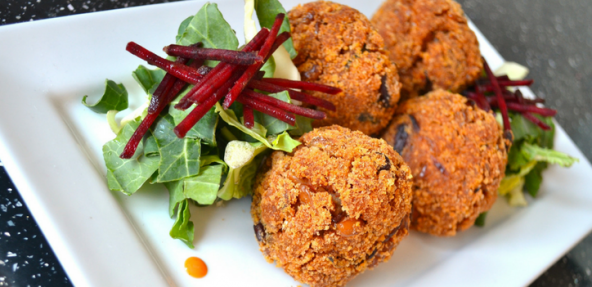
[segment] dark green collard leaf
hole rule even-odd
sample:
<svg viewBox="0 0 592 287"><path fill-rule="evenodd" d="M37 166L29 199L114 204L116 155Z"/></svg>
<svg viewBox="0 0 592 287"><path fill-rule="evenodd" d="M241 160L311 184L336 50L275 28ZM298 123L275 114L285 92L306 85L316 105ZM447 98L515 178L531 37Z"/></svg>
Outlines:
<svg viewBox="0 0 592 287"><path fill-rule="evenodd" d="M482 212L475 221L474 225L479 227L483 227L485 225L486 215L487 217L487 212Z"/></svg>
<svg viewBox="0 0 592 287"><path fill-rule="evenodd" d="M103 155L107 169L108 189L124 192L123 193L130 195L137 191L151 176L158 168L160 158L156 156L146 157L143 153L143 142L140 143L134 155L131 159L122 159L119 157L128 141L139 124L140 120L139 118L126 125L115 139L106 143L103 147Z"/></svg>
<svg viewBox="0 0 592 287"><path fill-rule="evenodd" d="M217 196L223 171L223 165L209 165L201 168L200 173L196 176L188 178L184 180L184 194L186 198L190 198L203 205L209 205L213 204Z"/></svg>
<svg viewBox="0 0 592 287"><path fill-rule="evenodd" d="M262 27L271 28L274 22L276 15L282 13L286 14L286 11L278 0L255 0L255 8L259 22ZM291 58L293 59L298 55L294 48L292 39L290 38L283 44L286 49L289 53ZM286 32L284 31L290 32L290 25L287 14L278 33Z"/></svg>
<svg viewBox="0 0 592 287"><path fill-rule="evenodd" d="M254 110L255 121L261 124L267 131L267 135L274 135L279 134L287 130L293 128L290 125L276 118ZM290 103L290 98L288 92L284 91L279 93L269 94L269 96L273 97L282 101Z"/></svg>
<svg viewBox="0 0 592 287"><path fill-rule="evenodd" d="M185 199L185 196L183 190L184 180L178 180L180 181L175 181L167 182L163 183L169 192L169 214L171 218L174 216L174 212L179 203Z"/></svg>
<svg viewBox="0 0 592 287"><path fill-rule="evenodd" d="M159 156L159 151L157 143L155 137L151 134L153 133L148 133L144 140L144 155L148 157Z"/></svg>
<svg viewBox="0 0 592 287"><path fill-rule="evenodd" d="M289 130L288 133L292 136L298 137L308 132L312 131L312 119L305 117L296 115L296 125Z"/></svg>
<svg viewBox="0 0 592 287"><path fill-rule="evenodd" d="M126 89L122 84L118 84L111 80L107 79L105 83L105 90L103 96L93 105L87 104L86 100L88 96L86 94L82 100L82 104L86 106L96 113L106 113L111 110L121 111L128 108L128 94Z"/></svg>
<svg viewBox="0 0 592 287"><path fill-rule="evenodd" d="M186 29L189 25L194 17L195 16L190 16L184 20L180 25L178 29L178 32L176 36L176 43L179 43L180 39L181 40Z"/></svg>
<svg viewBox="0 0 592 287"><path fill-rule="evenodd" d="M514 113L516 114L511 114L511 126L514 137L514 141L517 142L523 140L533 140L537 138L541 135L542 130L536 125L526 119L520 114Z"/></svg>
<svg viewBox="0 0 592 287"><path fill-rule="evenodd" d="M215 48L222 49L237 50L238 46L238 40L230 25L226 21L218 9L216 4L206 3L191 20L187 25L178 40L176 44L185 45L190 45L198 42L202 42L205 48ZM178 29L182 29L183 23L182 26Z"/></svg>
<svg viewBox="0 0 592 287"><path fill-rule="evenodd" d="M169 114L159 119L153 131L159 150L160 155L160 160L158 168L159 174L157 178L157 182L163 182L174 181L199 174L201 145L200 139L186 138L180 139L175 135L174 130L175 124L173 119Z"/></svg>
<svg viewBox="0 0 592 287"><path fill-rule="evenodd" d="M526 190L533 198L537 196L541 184L543 179L542 172L547 168L548 164L545 162L539 162L525 177L525 182L524 187Z"/></svg>
<svg viewBox="0 0 592 287"><path fill-rule="evenodd" d="M197 124L192 127L187 133L186 138L197 138L201 139L205 143L209 145L215 146L216 144L215 132L218 121L218 116L215 112L213 107L199 120ZM175 125L177 125L196 107L194 106L184 111L172 108L169 110L169 114L173 117Z"/></svg>
<svg viewBox="0 0 592 287"><path fill-rule="evenodd" d="M540 117L541 120L552 128L551 129L550 131L543 131L539 140L539 146L550 149L553 149L554 144L555 126L552 117Z"/></svg>
<svg viewBox="0 0 592 287"><path fill-rule="evenodd" d="M523 166L530 162L530 160L522 153L520 149L522 145L523 141L518 141L520 142L515 142L512 146L508 155L508 162L507 166L509 167L508 173L518 172L522 166Z"/></svg>
<svg viewBox="0 0 592 287"><path fill-rule="evenodd" d="M156 69L152 70L147 68L142 65L140 65L136 70L131 73L133 77L147 94L150 95L152 94L162 80L166 73L166 72L160 69Z"/></svg>
<svg viewBox="0 0 592 287"><path fill-rule="evenodd" d="M194 225L190 218L191 217L189 207L189 203L187 199L180 202L177 212L177 217L173 226L170 232L170 236L175 239L178 239L184 242L188 247L193 248L194 232Z"/></svg>

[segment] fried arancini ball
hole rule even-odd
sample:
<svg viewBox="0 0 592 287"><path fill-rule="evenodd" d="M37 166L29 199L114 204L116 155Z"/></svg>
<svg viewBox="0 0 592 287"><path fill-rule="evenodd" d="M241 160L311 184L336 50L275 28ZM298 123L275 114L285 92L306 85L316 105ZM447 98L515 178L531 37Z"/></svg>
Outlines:
<svg viewBox="0 0 592 287"><path fill-rule="evenodd" d="M462 96L441 90L437 90L420 97L409 100L400 105L392 122L382 137L400 153L411 169L414 178L413 188L412 229L439 236L451 236L472 226L479 214L490 209L497 198L497 190L504 175L507 161L507 152L502 130L492 113L483 111Z"/></svg>
<svg viewBox="0 0 592 287"><path fill-rule="evenodd" d="M478 78L483 66L477 39L473 31L469 28L461 6L453 0L386 0L372 18L372 23L384 39L386 48L390 53L390 58L397 66L403 86L401 92L402 99L414 97L439 88L455 92L459 92L472 83Z"/></svg>
<svg viewBox="0 0 592 287"><path fill-rule="evenodd" d="M331 101L336 107L336 111L323 110L327 115L326 119L313 122L314 127L336 124L371 135L378 133L387 126L393 114L399 99L400 85L396 67L389 59L384 49L383 39L373 27L365 16L353 8L332 2L320 1L297 6L288 13L294 46L299 55L293 60L305 81L320 83L340 88L344 91L336 96L312 91L312 95Z"/></svg>
<svg viewBox="0 0 592 287"><path fill-rule="evenodd" d="M253 217L256 236L264 256L270 263L274 261L296 280L313 286L341 286L363 271L389 259L400 241L408 234L408 226L411 207L411 171L398 154L385 142L339 126L332 126L315 129L299 138L302 144L289 154L277 150L268 158L256 179L251 212Z"/></svg>

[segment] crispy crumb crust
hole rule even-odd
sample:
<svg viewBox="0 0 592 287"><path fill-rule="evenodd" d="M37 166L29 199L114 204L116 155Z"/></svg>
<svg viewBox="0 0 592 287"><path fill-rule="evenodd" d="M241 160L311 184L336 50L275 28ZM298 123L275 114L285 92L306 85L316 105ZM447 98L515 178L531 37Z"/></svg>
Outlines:
<svg viewBox="0 0 592 287"><path fill-rule="evenodd" d="M453 0L386 0L372 18L372 23L384 39L385 45L390 54L390 59L397 65L403 86L401 92L402 99L414 97L439 88L455 92L460 92L468 85L477 79L483 67L477 39L473 31L469 28L461 6Z"/></svg>
<svg viewBox="0 0 592 287"><path fill-rule="evenodd" d="M387 143L380 139L373 139L361 133L337 126L314 129L300 138L302 144L291 155L277 150L265 162L263 171L258 174L255 184L251 211L260 248L267 261L275 263L298 281L314 286L342 286L358 274L390 258L400 240L408 234L409 215L411 208L411 171L401 158ZM349 234L345 234L340 224L353 221Z"/></svg>
<svg viewBox="0 0 592 287"><path fill-rule="evenodd" d="M504 175L507 161L507 154L500 125L496 121L491 112L486 112L473 105L460 95L440 90L429 93L425 96L412 99L401 104L392 122L382 137L397 150L411 169L414 177L413 194L412 229L440 236L451 236L472 226L479 214L490 209L497 197L497 190Z"/></svg>
<svg viewBox="0 0 592 287"><path fill-rule="evenodd" d="M335 95L312 92L314 96L328 100L335 104L337 108L335 112L323 110L327 115L326 119L313 122L315 127L336 124L371 135L379 132L389 124L399 99L400 87L397 70L387 56L382 38L362 13L350 7L327 1L317 1L295 7L288 14L290 21L293 42L298 55L294 61L304 80L333 86L343 89L342 93Z"/></svg>

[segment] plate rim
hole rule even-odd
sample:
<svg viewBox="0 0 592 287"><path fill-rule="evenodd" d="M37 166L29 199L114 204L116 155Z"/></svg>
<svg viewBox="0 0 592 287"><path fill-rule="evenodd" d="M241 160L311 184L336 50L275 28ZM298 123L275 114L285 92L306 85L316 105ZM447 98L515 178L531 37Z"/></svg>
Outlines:
<svg viewBox="0 0 592 287"><path fill-rule="evenodd" d="M36 172L39 176L39 171L31 173L31 166L35 161L22 156L23 152L14 152L20 143L11 137L11 133L5 124L0 124L0 154L6 169L48 241L73 283L77 286L106 286L104 277L103 273L98 275L93 263L85 261L84 254L76 252L81 247L71 248L65 244L73 242L71 238L67 238L56 220L60 217L47 206L56 203L48 200L39 194L44 189L38 179L32 178ZM95 183L101 182L94 188L103 190L103 205L117 211L110 213L109 218L120 225L119 229L122 233L122 238L127 238L123 244L128 249L128 253L155 261L156 260L150 253L150 248L143 242L142 237L123 210L116 197L109 192L105 194L106 185L104 179L98 175L77 141L72 137L73 142L66 143L68 147L76 149L66 158L70 160L86 162L84 171L93 170L83 178ZM179 2L154 4L142 6L95 12L41 20L28 23L13 24L0 27L0 36L9 31L33 29L39 25L52 25L107 17L111 15L133 13L141 13L160 9L165 6L170 7L192 6L205 1L183 1ZM157 263L145 261L144 265L140 267L142 276L133 278L129 281L116 281L122 284L128 282L127 286L138 284L138 277L152 286L160 286L174 285ZM498 66L492 62L504 61L501 56L471 21L470 25L478 36L481 47L489 50L488 60L493 67ZM42 111L49 123L62 123L61 131L71 133L59 114L54 110ZM569 142L579 152L580 164L587 165L590 169L590 164L588 160L561 127L557 124L558 133L563 133ZM573 242L572 247L578 243L592 228L592 223L588 223L587 232L583 232L578 241ZM547 269L542 269L535 276L523 282L528 285ZM43 159L41 163L50 164L52 158L57 157L53 155ZM115 276L116 279L129 278L135 275L125 274ZM3 109L0 105L0 119L7 120ZM546 268L569 249L567 249L547 264ZM113 248L113 254L121 255L121 249ZM59 186L60 182L51 181L52 185ZM136 266L138 259L132 260ZM130 263L120 262L123 266ZM51 175L51 171L43 176ZM0 96L6 96L1 91Z"/></svg>

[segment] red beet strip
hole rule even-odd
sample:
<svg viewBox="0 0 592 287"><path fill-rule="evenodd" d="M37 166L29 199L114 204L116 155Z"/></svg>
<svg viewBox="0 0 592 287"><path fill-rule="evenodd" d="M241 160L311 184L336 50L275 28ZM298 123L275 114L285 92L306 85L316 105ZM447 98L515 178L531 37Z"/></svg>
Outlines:
<svg viewBox="0 0 592 287"><path fill-rule="evenodd" d="M330 94L339 94L342 90L338 88L321 84L309 82L300 81L296 81L285 79L271 78L267 78L262 81L280 86L287 88L307 90L310 91L316 91L325 93Z"/></svg>
<svg viewBox="0 0 592 287"><path fill-rule="evenodd" d="M333 103L304 93L291 90L287 88L283 87L263 81L253 80L247 85L251 88L271 93L276 93L284 91L288 91L291 99L297 100L302 102L320 107L335 112L336 108Z"/></svg>
<svg viewBox="0 0 592 287"><path fill-rule="evenodd" d="M552 109L546 108L542 108L532 105L526 105L513 102L509 102L507 103L506 103L508 109L513 111L522 113L526 112L538 114L547 117L552 117L556 115L557 111ZM499 107L499 105L496 98L490 97L488 100L490 105L493 106Z"/></svg>
<svg viewBox="0 0 592 287"><path fill-rule="evenodd" d="M160 101L159 99L155 105L152 101L148 109L149 113L142 121L126 145L123 153L119 156L124 159L128 159L132 157L136 150L139 143L157 117L171 101L173 101L180 92L187 84L183 81L175 78L171 76L172 78L171 82L173 83L169 89L168 89L160 95ZM197 60L191 63L189 67L196 68L202 65L203 61ZM176 62L186 62L186 59L179 58ZM156 95L156 90L153 96L153 100ZM157 91L162 84L158 86ZM168 73L165 78L170 75ZM153 108L152 112L149 111Z"/></svg>
<svg viewBox="0 0 592 287"><path fill-rule="evenodd" d="M269 53L265 59L265 61L269 60L269 59L273 54L279 47L280 46L291 37L291 34L288 32L286 31L281 33L277 36L275 41L271 48Z"/></svg>
<svg viewBox="0 0 592 287"><path fill-rule="evenodd" d="M175 127L175 134L180 138L184 137L189 130L202 118L209 109L214 106L217 101L223 98L223 97L228 91L232 86L238 77L240 77L240 74L233 74L231 78L220 87L214 94L209 97L205 98L204 101L199 103L198 105L180 124ZM191 107L192 102L188 101L187 102ZM199 109L199 111L194 111Z"/></svg>
<svg viewBox="0 0 592 287"><path fill-rule="evenodd" d="M135 131L131 138L129 140L124 149L124 150L120 156L120 158L125 159L130 159L134 155L138 145L141 140L148 130L149 128L159 115L160 111L158 113L148 114L143 120Z"/></svg>
<svg viewBox="0 0 592 287"><path fill-rule="evenodd" d="M475 99L477 103L483 110L487 111L487 112L491 110L491 107L483 93L480 90L478 86L476 89L475 95L476 93L476 99Z"/></svg>
<svg viewBox="0 0 592 287"><path fill-rule="evenodd" d="M166 95L169 94L169 90L178 82L176 78L171 74L167 73L164 77L159 85L153 94L150 104L148 108L148 113L155 113L159 105L163 104L163 100L166 101ZM176 63L184 65L188 63L190 59L183 57L177 57ZM189 47L198 47L202 46L201 41ZM203 61L199 60L193 62L198 63L200 67L202 62ZM168 102L164 104L165 106Z"/></svg>
<svg viewBox="0 0 592 287"><path fill-rule="evenodd" d="M497 99L498 106L500 110L502 115L504 131L511 130L510 120L509 119L507 106L497 79L494 75L489 66L486 60L483 57L482 59L485 71L490 81L493 86Z"/></svg>
<svg viewBox="0 0 592 287"><path fill-rule="evenodd" d="M201 104L197 106L184 118L182 122L177 125L174 129L174 131L178 138L184 138L187 133L207 112L214 106L216 102L222 98L224 94L222 92L221 95L217 97L213 96L208 98Z"/></svg>
<svg viewBox="0 0 592 287"><path fill-rule="evenodd" d="M162 102L166 101L167 96L169 91L173 87L177 80L175 77L168 73L167 73L163 78L159 85L153 94L148 108L148 113L150 114L155 113L160 105L162 105ZM185 58L178 58L177 63L187 62Z"/></svg>
<svg viewBox="0 0 592 287"><path fill-rule="evenodd" d="M159 56L151 52L143 47L139 45L134 42L129 42L127 45L126 50L151 64L156 66L162 69L176 77L190 83L198 83L202 79L204 75L199 73L196 70L181 64L170 61Z"/></svg>
<svg viewBox="0 0 592 287"><path fill-rule="evenodd" d="M217 49L191 47L173 44L165 47L163 49L169 56L176 56L194 59L209 60L213 60L238 65L251 65L257 63L263 63L263 58L255 53L251 52Z"/></svg>
<svg viewBox="0 0 592 287"><path fill-rule="evenodd" d="M242 96L244 97L251 98L256 101L266 103L281 109L292 113L314 119L323 119L327 117L323 112L301 107L294 105L272 97L267 95L261 94L251 90L245 89Z"/></svg>
<svg viewBox="0 0 592 287"><path fill-rule="evenodd" d="M269 115L277 119L287 123L293 126L295 125L295 116L291 113L268 104L261 102L259 102L251 98L242 95L236 99L237 101L244 105L253 109Z"/></svg>
<svg viewBox="0 0 592 287"><path fill-rule="evenodd" d="M228 80L231 76L240 67L225 63L219 63L204 79L201 83L195 86L179 103L179 105L174 108L179 108L187 106L187 101L194 98L193 102L200 102L217 90L222 84ZM269 35L269 30L264 28L258 32L254 38L243 48L243 52L253 52L261 46Z"/></svg>
<svg viewBox="0 0 592 287"><path fill-rule="evenodd" d="M248 83L259 69L261 68L262 64L256 64L248 67L247 69L231 89L226 96L223 105L224 109L228 109L232 103L236 100L239 95L244 89ZM265 42L259 51L257 55L267 58L268 55L277 37L280 28L283 21L285 17L285 14L281 13L276 16L275 21L269 34Z"/></svg>
<svg viewBox="0 0 592 287"><path fill-rule="evenodd" d="M521 114L528 120L532 122L538 126L542 129L547 131L552 129L551 128L551 127L547 125L547 124L543 122L538 118L531 114L531 113L526 112Z"/></svg>
<svg viewBox="0 0 592 287"><path fill-rule="evenodd" d="M243 106L243 110L244 124L247 128L252 129L254 126L254 116L253 109L249 107Z"/></svg>
<svg viewBox="0 0 592 287"><path fill-rule="evenodd" d="M526 86L530 86L535 82L532 80L526 80L522 81L502 81L498 82L500 87L505 88L509 87ZM480 87L482 87L484 91L489 92L493 92L494 88L492 84L488 83L489 84L480 85Z"/></svg>

